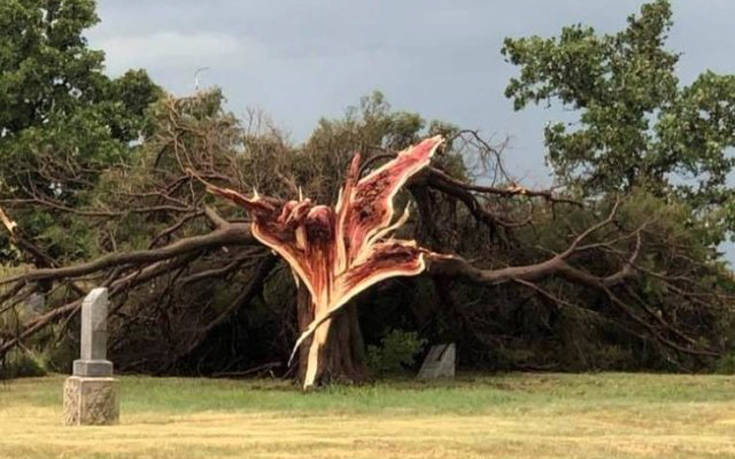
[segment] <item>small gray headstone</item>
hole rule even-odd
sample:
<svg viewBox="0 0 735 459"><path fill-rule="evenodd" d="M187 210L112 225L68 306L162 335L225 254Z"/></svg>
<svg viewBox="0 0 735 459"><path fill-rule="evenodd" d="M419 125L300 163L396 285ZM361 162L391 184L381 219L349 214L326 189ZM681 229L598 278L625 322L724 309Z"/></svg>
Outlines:
<svg viewBox="0 0 735 459"><path fill-rule="evenodd" d="M73 362L73 375L78 376L111 376L113 371L113 364L106 359L107 343L107 322L108 296L106 288L96 288L90 292L84 300L82 305L81 328L81 358Z"/></svg>
<svg viewBox="0 0 735 459"><path fill-rule="evenodd" d="M454 378L455 374L456 354L456 348L454 343L432 346L422 365L418 375L418 379L434 379L443 377Z"/></svg>

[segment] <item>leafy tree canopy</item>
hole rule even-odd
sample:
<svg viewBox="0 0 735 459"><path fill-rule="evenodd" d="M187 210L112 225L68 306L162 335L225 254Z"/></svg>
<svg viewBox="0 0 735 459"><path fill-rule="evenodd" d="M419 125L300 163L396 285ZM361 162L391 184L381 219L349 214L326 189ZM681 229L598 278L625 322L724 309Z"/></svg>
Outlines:
<svg viewBox="0 0 735 459"><path fill-rule="evenodd" d="M132 70L113 80L103 73L104 53L89 49L83 31L98 22L94 0L8 0L0 3L0 133L0 205L11 207L23 201L52 203L51 208L76 208L86 199L85 191L92 188L101 170L114 164L123 164L129 161L132 149L131 142L139 138L144 127L146 107L159 96L160 91L143 70ZM59 222L48 209L27 211L16 217L26 233L36 235L52 232Z"/></svg>
<svg viewBox="0 0 735 459"><path fill-rule="evenodd" d="M502 52L509 62L520 67L520 75L512 79L506 89L506 96L512 99L516 110L524 109L529 103L559 103L580 113L579 123L551 122L544 130L548 162L563 183L579 185L586 194L644 187L658 196L677 195L688 200L702 217L706 214L711 224L719 224L721 230L732 230L735 226L732 189L726 183L735 163L731 148L735 145L735 75L720 75L707 70L687 86L681 85L674 71L680 54L665 49L665 42L672 23L671 4L666 0L659 0L642 6L640 15L631 15L624 30L614 34L598 34L593 28L580 25L565 27L559 36L550 38L532 37L505 40Z"/></svg>

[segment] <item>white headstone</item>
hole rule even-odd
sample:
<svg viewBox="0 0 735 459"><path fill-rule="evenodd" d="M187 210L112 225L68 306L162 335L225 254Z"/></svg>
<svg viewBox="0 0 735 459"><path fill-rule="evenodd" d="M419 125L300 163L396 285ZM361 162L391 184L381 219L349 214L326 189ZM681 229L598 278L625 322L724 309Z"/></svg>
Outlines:
<svg viewBox="0 0 735 459"><path fill-rule="evenodd" d="M106 359L107 343L107 325L108 293L106 288L96 288L90 292L84 300L82 305L81 328L81 358L73 362L73 374L77 376L91 376L96 377L112 375L113 367L112 363Z"/></svg>
<svg viewBox="0 0 735 459"><path fill-rule="evenodd" d="M454 343L443 344L432 346L422 365L418 375L418 379L434 379L443 377L454 378L455 374L456 358L456 348Z"/></svg>

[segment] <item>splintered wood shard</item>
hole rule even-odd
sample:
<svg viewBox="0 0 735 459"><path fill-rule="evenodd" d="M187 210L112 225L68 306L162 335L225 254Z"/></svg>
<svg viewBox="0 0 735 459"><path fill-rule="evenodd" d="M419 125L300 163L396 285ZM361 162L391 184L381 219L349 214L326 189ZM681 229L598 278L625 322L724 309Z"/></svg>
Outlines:
<svg viewBox="0 0 735 459"><path fill-rule="evenodd" d="M390 277L417 275L425 269L423 250L413 240L398 240L389 237L408 217L408 209L394 222L393 198L408 179L429 164L431 157L443 140L439 135L425 140L402 151L393 159L363 178L359 178L360 155L356 154L352 161L335 207L316 205L301 196L280 206L254 192L253 197L248 198L233 190L208 185L209 190L244 207L253 216L252 235L284 258L300 281L304 283L311 295L314 318L296 342L290 359L306 339L313 336L309 351L303 388L308 388L314 384L318 368L319 351L326 343L331 317L353 297L374 284Z"/></svg>

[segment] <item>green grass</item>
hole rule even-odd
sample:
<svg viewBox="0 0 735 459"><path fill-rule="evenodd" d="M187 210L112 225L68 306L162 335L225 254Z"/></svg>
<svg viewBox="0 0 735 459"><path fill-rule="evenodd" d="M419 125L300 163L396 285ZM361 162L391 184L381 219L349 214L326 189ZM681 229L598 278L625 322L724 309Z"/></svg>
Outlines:
<svg viewBox="0 0 735 459"><path fill-rule="evenodd" d="M136 377L121 377L121 425L109 427L61 427L61 389L64 377L19 379L0 385L0 457L96 456L103 457L305 457L479 457L498 456L529 457L735 457L735 376L696 375L607 374L552 374L462 375L455 381L422 383L411 380L397 380L362 386L336 386L305 394L288 382L264 380L247 381Z"/></svg>

